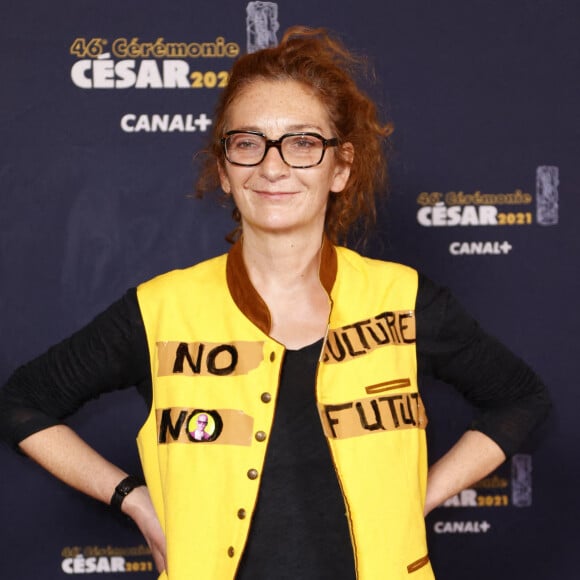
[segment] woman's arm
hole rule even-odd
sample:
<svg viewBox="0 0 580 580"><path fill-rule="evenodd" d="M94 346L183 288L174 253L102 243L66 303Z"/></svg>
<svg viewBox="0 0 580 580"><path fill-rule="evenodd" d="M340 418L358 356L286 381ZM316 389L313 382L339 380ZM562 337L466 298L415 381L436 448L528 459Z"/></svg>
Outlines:
<svg viewBox="0 0 580 580"><path fill-rule="evenodd" d="M476 409L477 414L468 431L464 433L453 447L429 469L425 514L449 498L483 478L495 469L508 457L515 453L529 434L546 416L551 406L547 391L539 377L520 359L494 338L486 334L445 288L441 288L421 276L417 304L417 347L420 372L453 385Z"/></svg>
<svg viewBox="0 0 580 580"><path fill-rule="evenodd" d="M16 371L0 393L0 436L13 446L19 448L56 477L80 491L104 503L110 503L115 488L127 474L105 459L61 421L87 401L105 392L137 385L147 403L151 403L151 384L147 343L135 291L132 289L84 328ZM151 548L156 565L161 571L165 566L165 540L146 487L142 486L134 489L122 502L122 511L134 520Z"/></svg>
<svg viewBox="0 0 580 580"><path fill-rule="evenodd" d="M105 459L68 427L64 425L55 425L31 435L20 442L20 449L53 475L70 486L104 503L109 504L117 485L127 476L125 472ZM148 544L159 572L165 570L165 539L146 487L142 485L129 493L121 504L121 510L136 523Z"/></svg>

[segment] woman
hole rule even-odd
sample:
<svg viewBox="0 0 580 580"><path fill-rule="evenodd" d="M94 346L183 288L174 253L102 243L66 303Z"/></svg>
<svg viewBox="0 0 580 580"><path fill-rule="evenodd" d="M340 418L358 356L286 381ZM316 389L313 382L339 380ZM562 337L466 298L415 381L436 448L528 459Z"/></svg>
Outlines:
<svg viewBox="0 0 580 580"><path fill-rule="evenodd" d="M513 453L550 407L543 384L524 364L486 334L461 309L448 293L406 266L366 259L337 245L357 219L369 222L374 218L374 192L381 188L385 174L381 143L390 128L379 123L373 103L357 88L349 73L357 61L323 30L289 29L279 46L239 58L216 111L213 145L199 186L202 191L218 185L234 200L240 235L228 255L153 279L132 290L80 332L15 373L3 393L1 415L4 437L73 487L123 511L137 523L149 545L162 578L355 578L366 579L433 578L426 545L424 515L449 497L485 476ZM137 439L147 486L98 455L58 420L98 393L137 384L151 408ZM451 382L482 411L472 428L427 472L425 433L426 416L418 390L418 371ZM99 354L88 368L78 363L97 349Z"/></svg>

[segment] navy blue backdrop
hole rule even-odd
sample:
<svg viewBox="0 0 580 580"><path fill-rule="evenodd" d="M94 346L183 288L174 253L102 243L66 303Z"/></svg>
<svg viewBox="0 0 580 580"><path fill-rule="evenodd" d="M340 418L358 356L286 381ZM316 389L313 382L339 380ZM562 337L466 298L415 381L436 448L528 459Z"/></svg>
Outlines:
<svg viewBox="0 0 580 580"><path fill-rule="evenodd" d="M451 288L484 326L522 356L544 377L553 395L556 411L541 433L497 472L433 512L427 522L434 569L441 580L524 578L544 580L576 578L579 428L574 419L578 398L576 377L580 244L576 220L580 217L578 3L562 0L410 1L361 0L353 4L298 0L291 3L175 0L163 4L147 0L112 3L64 0L48 3L5 1L0 27L0 329L0 382L19 365L85 323L128 288L160 272L193 263L226 250L223 236L231 226L229 214L214 199L190 200L196 173L193 155L204 145L215 99L236 55L276 40L292 24L330 27L373 62L377 80L366 85L394 126L391 193L368 251L374 256L408 263ZM0 448L1 577L10 580L54 580L78 574L103 573L115 579L128 572L154 579L151 559L135 529L100 505L63 486L26 459ZM89 404L69 422L100 451L129 471L139 470L134 437L147 411L132 389ZM435 459L468 425L471 412L449 387L431 382L422 385L430 417L431 458Z"/></svg>

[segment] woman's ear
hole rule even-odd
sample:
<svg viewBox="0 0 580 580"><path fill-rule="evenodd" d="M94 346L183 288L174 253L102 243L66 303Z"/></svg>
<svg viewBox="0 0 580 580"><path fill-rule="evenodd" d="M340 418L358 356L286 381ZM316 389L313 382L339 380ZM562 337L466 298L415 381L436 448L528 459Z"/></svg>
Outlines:
<svg viewBox="0 0 580 580"><path fill-rule="evenodd" d="M330 191L337 193L341 192L345 188L349 178L352 164L354 159L354 146L349 142L340 145L340 155L337 161L333 178L333 182Z"/></svg>
<svg viewBox="0 0 580 580"><path fill-rule="evenodd" d="M224 166L220 159L215 163L217 163L217 168L220 180L220 184L222 189L228 196L231 192L231 185Z"/></svg>

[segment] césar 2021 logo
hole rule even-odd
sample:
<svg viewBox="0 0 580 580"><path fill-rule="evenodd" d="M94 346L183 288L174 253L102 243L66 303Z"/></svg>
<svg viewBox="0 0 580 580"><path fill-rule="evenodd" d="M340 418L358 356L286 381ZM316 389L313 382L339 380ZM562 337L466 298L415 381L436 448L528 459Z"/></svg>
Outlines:
<svg viewBox="0 0 580 580"><path fill-rule="evenodd" d="M82 89L147 89L222 88L227 85L229 74L227 70L209 71L192 70L189 59L232 59L238 56L241 49L236 42L228 42L221 36L210 42L168 42L159 37L153 42L143 42L138 38L118 38L109 43L108 39L97 37L88 39L80 37L72 42L69 50L70 54L79 58L71 67L71 79L76 86Z"/></svg>

